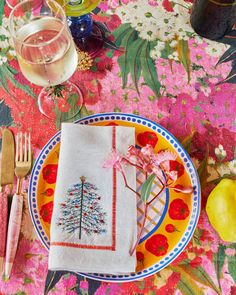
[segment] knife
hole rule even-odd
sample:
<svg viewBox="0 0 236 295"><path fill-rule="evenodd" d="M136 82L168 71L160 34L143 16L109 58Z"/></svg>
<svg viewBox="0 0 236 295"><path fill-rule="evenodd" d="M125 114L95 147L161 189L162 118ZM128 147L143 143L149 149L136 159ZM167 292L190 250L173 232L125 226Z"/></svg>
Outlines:
<svg viewBox="0 0 236 295"><path fill-rule="evenodd" d="M0 272L2 271L3 261L5 256L6 240L7 229L8 207L8 194L5 188L8 186L8 191L10 194L13 188L14 178L14 172L15 158L14 160L15 152L15 147L14 138L12 132L8 129L3 129L2 134L2 150L0 178L0 221L1 219L0 226L0 238L1 236L0 243Z"/></svg>

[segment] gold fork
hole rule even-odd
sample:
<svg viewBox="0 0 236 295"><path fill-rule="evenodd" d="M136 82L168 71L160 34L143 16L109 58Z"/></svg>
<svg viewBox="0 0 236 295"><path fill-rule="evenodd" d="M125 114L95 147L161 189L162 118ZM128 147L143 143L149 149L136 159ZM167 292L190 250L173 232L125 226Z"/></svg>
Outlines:
<svg viewBox="0 0 236 295"><path fill-rule="evenodd" d="M30 170L32 162L31 161L31 141L30 134L24 133L18 133L16 137L16 144L15 167L15 174L17 178L17 187L16 192L13 197L12 202L10 215L8 227L7 240L6 256L5 269L5 278L7 279L9 278L16 253L19 237L21 224L23 204L22 184L24 178Z"/></svg>
<svg viewBox="0 0 236 295"><path fill-rule="evenodd" d="M17 178L17 186L16 193L18 196L21 192L22 186L22 182L23 178L27 175L31 167L31 141L30 134L25 133L24 136L23 135L22 133L18 133L16 139L16 146L15 167L15 174ZM23 137L24 137L24 145L23 142Z"/></svg>

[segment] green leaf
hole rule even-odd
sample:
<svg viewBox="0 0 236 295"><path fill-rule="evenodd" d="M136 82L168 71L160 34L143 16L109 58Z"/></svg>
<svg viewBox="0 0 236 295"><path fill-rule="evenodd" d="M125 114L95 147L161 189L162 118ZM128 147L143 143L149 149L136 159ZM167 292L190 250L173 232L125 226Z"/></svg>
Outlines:
<svg viewBox="0 0 236 295"><path fill-rule="evenodd" d="M6 66L9 71L10 72L14 75L18 74L18 71L12 67L8 64L6 65L8 66Z"/></svg>
<svg viewBox="0 0 236 295"><path fill-rule="evenodd" d="M171 42L165 42L165 46L164 50L161 51L161 58L168 59L168 57L172 52L173 54L174 49L168 44Z"/></svg>
<svg viewBox="0 0 236 295"><path fill-rule="evenodd" d="M213 289L216 293L220 295L221 293L218 287L216 286L211 278L201 266L195 267L189 267L189 265L182 265L182 263L179 267L185 271L188 274L196 281L200 283Z"/></svg>
<svg viewBox="0 0 236 295"><path fill-rule="evenodd" d="M104 38L104 42L103 46L106 48L115 50L119 50L119 48L120 47L116 46L116 44L109 39L105 37Z"/></svg>
<svg viewBox="0 0 236 295"><path fill-rule="evenodd" d="M217 63L217 65L222 63L227 62L236 58L236 47L234 46L232 46L227 49L229 50L225 50L227 51L222 55Z"/></svg>
<svg viewBox="0 0 236 295"><path fill-rule="evenodd" d="M201 287L198 286L195 282L193 278L180 267L176 266L172 267L171 265L171 269L176 272L180 273L181 277L177 285L177 287L182 293L182 295L202 295L204 294Z"/></svg>
<svg viewBox="0 0 236 295"><path fill-rule="evenodd" d="M188 41L184 40L179 40L178 43L178 47L177 45L179 58L180 61L183 65L187 73L188 77L188 81L190 81L190 53L188 43Z"/></svg>
<svg viewBox="0 0 236 295"><path fill-rule="evenodd" d="M156 175L155 174L151 174L142 185L141 192L141 198L144 203L146 203L151 193L154 180L156 177Z"/></svg>
<svg viewBox="0 0 236 295"><path fill-rule="evenodd" d="M120 46L123 39L123 38L126 34L131 28L130 24L126 24L128 23L124 24L123 24L117 28L117 29L112 32L112 36L113 35L115 39L115 43L118 47Z"/></svg>
<svg viewBox="0 0 236 295"><path fill-rule="evenodd" d="M118 63L121 69L121 72L123 84L122 88L123 87L124 89L127 84L129 71L128 61L130 57L129 47L137 38L137 32L133 29L131 27L125 35L121 43L121 46L125 48L125 53L118 58Z"/></svg>
<svg viewBox="0 0 236 295"><path fill-rule="evenodd" d="M2 20L4 12L4 4L5 2L4 1L0 1L0 27L2 24Z"/></svg>
<svg viewBox="0 0 236 295"><path fill-rule="evenodd" d="M154 63L150 56L150 52L152 44L149 43L151 42L146 41L142 48L141 57L141 65L142 73L144 80L144 81L153 91L156 94L157 98L160 94L160 87L161 85L158 79L156 68Z"/></svg>
<svg viewBox="0 0 236 295"><path fill-rule="evenodd" d="M22 90L30 96L36 98L37 98L36 94L34 93L28 85L23 85L18 82L15 78L14 76L18 73L16 70L11 67L6 63L4 63L1 67L2 76L4 76L5 82L7 78L15 87L20 89ZM12 95L8 90L8 86L6 83L6 89L4 88L4 89L8 94L12 96ZM5 90L7 89L7 91Z"/></svg>
<svg viewBox="0 0 236 295"><path fill-rule="evenodd" d="M143 46L145 42L145 41L139 38L133 42L130 46L128 50L129 50L129 57L128 62L129 66L129 70L131 74L132 79L135 85L135 87L139 95L138 83L141 73L141 59L140 61L141 51Z"/></svg>
<svg viewBox="0 0 236 295"><path fill-rule="evenodd" d="M224 263L226 255L225 252L226 246L221 244L220 244L217 252L213 254L213 260L216 272L216 273L220 288L221 289L220 283L220 279L222 274L222 270Z"/></svg>
<svg viewBox="0 0 236 295"><path fill-rule="evenodd" d="M234 153L234 158L236 161L236 148L235 146Z"/></svg>
<svg viewBox="0 0 236 295"><path fill-rule="evenodd" d="M0 84L1 86L4 90L6 92L9 94L9 92L7 82L6 77L3 71L3 67L1 65L0 70Z"/></svg>
<svg viewBox="0 0 236 295"><path fill-rule="evenodd" d="M17 88L22 90L30 96L37 99L37 96L31 89L28 85L24 85L18 82L14 77L8 76L9 79L13 85Z"/></svg>
<svg viewBox="0 0 236 295"><path fill-rule="evenodd" d="M235 259L236 257L234 256L228 256L228 269L230 274L234 281L235 283L236 281L236 259Z"/></svg>

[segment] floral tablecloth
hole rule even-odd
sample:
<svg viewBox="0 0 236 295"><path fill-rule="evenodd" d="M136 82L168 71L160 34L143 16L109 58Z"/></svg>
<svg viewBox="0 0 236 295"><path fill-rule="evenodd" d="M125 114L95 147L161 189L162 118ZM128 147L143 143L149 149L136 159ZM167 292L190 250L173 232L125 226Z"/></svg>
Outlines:
<svg viewBox="0 0 236 295"><path fill-rule="evenodd" d="M48 274L47 287L50 294L159 294L198 294L216 294L231 295L236 294L236 243L224 243L209 223L205 210L206 201L210 192L222 178L235 178L236 174L236 116L236 82L235 77L236 69L235 56L236 48L233 42L216 42L203 39L194 33L189 22L189 15L192 5L191 0L135 0L110 0L101 2L93 17L95 21L105 23L111 32L103 50L95 59L90 70L76 72L71 79L83 89L85 103L81 115L112 111L138 114L159 123L178 138L190 155L198 171L202 188L202 207L199 222L191 241L179 257L169 266L158 273L140 281L125 283L103 283L86 279L71 273ZM37 99L40 88L28 82L20 72L8 31L8 21L9 9L1 0L0 7L0 93L0 126L9 127L14 131L31 131L33 148L35 158L43 146L56 132L60 125L59 119L51 121L39 113ZM34 295L43 294L47 275L48 254L34 231L25 199L25 206L19 246L11 278L7 283L0 279L0 294ZM67 109L62 103L61 111L66 113Z"/></svg>

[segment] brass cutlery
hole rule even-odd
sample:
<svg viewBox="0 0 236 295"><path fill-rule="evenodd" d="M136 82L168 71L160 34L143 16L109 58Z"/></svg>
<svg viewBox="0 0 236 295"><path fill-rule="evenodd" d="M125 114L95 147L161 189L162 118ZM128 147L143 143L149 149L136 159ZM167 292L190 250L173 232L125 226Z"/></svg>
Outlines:
<svg viewBox="0 0 236 295"><path fill-rule="evenodd" d="M8 193L12 193L11 192L13 188L14 178L14 167L15 163L14 159L15 153L15 149L14 138L12 132L8 129L2 129L2 150L0 180L0 221L1 219L0 228L0 271L1 273L5 255L6 245L7 224L8 212ZM9 187L7 192L6 187Z"/></svg>
<svg viewBox="0 0 236 295"><path fill-rule="evenodd" d="M23 194L21 193L22 189L22 182L25 176L27 175L31 168L32 163L31 158L31 141L30 134L24 133L18 133L16 137L16 144L15 167L15 174L17 178L17 187L16 192L13 197L12 202L9 220L7 236L6 258L5 265L5 279L9 279L12 267L15 257L18 244L19 237L21 224L23 205Z"/></svg>

